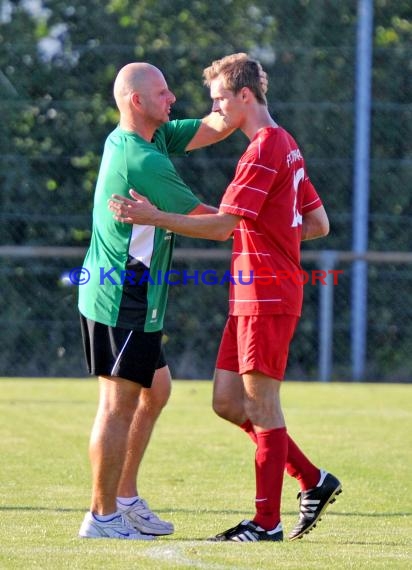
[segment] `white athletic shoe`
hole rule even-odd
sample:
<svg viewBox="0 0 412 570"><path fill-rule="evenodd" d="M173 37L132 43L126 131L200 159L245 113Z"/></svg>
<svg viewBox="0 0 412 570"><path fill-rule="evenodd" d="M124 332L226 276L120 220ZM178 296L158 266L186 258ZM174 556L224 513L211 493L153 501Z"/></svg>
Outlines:
<svg viewBox="0 0 412 570"><path fill-rule="evenodd" d="M97 520L91 512L87 512L79 531L79 538L111 538L133 540L151 540L155 538L153 535L143 534L133 528L123 516L123 514L118 512L114 514L111 520L103 522Z"/></svg>
<svg viewBox="0 0 412 570"><path fill-rule="evenodd" d="M154 513L150 509L146 501L140 497L130 506L123 505L117 502L118 511L122 513L123 516L130 526L143 533L148 533L154 535L166 535L174 533L174 527L172 523L167 521L162 520Z"/></svg>

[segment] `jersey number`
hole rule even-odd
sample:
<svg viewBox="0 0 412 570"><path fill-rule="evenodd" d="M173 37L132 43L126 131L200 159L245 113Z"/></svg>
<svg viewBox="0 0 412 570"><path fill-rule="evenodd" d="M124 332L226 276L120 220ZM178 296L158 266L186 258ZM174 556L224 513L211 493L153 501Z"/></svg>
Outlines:
<svg viewBox="0 0 412 570"><path fill-rule="evenodd" d="M292 227L296 227L302 224L302 215L299 213L297 205L298 203L297 199L298 197L298 188L300 183L304 178L304 168L299 168L295 173L293 183L295 195L294 199L293 212L293 218Z"/></svg>

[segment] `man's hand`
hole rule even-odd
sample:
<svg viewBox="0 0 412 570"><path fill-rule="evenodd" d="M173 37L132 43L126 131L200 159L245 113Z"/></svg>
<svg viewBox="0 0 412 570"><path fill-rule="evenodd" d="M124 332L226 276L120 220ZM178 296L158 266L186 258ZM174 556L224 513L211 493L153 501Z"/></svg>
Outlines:
<svg viewBox="0 0 412 570"><path fill-rule="evenodd" d="M304 241L315 239L328 235L329 231L329 222L328 217L324 208L323 205L303 215L302 229L302 233L301 240Z"/></svg>
<svg viewBox="0 0 412 570"><path fill-rule="evenodd" d="M139 194L134 190L131 189L129 192L133 199L129 199L123 196L115 194L109 199L108 204L109 209L113 212L113 216L116 221L132 224L149 225L154 225L154 221L156 214L159 210L145 197Z"/></svg>
<svg viewBox="0 0 412 570"><path fill-rule="evenodd" d="M114 194L108 202L108 207L113 213L114 219L120 222L132 224L149 225L163 228L188 237L193 237L223 241L229 239L242 217L236 215L220 213L220 212L207 214L204 212L199 215L191 215L166 212L159 210L144 197L133 190L128 191L133 199L129 199L123 196Z"/></svg>

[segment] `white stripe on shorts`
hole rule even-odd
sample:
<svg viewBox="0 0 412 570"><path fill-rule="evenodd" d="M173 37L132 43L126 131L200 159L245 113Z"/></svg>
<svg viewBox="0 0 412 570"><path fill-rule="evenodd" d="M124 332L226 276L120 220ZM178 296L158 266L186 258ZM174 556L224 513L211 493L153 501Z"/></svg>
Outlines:
<svg viewBox="0 0 412 570"><path fill-rule="evenodd" d="M114 372L117 366L126 347L128 343L133 332L133 330L131 330L120 352L114 364L111 372L111 376L115 376Z"/></svg>

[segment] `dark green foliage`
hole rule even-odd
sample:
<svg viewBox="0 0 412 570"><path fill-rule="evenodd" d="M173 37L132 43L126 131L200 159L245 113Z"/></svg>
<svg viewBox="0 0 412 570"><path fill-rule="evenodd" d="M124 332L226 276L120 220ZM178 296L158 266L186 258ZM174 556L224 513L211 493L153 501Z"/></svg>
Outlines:
<svg viewBox="0 0 412 570"><path fill-rule="evenodd" d="M93 192L104 139L118 121L111 90L118 68L133 60L147 60L162 69L177 98L173 113L175 118L203 116L210 108L210 97L201 80L203 68L214 59L235 51L246 51L259 58L270 76L268 100L273 116L295 136L305 154L309 173L327 206L332 229L327 241L304 244L304 249L351 249L352 240L352 204L357 3L302 0L287 2L232 0L195 1L113 0L70 1L44 0L41 11L29 11L30 2L4 2L0 32L0 108L2 119L0 134L0 245L86 246L89 238ZM412 109L411 104L412 26L410 1L374 1L373 109L371 151L369 249L405 251L410 250L412 214ZM41 261L25 260L16 269L16 259L3 260L2 289L5 303L1 311L2 324L11 332L0 356L1 374L83 374L76 319L76 291L58 286L59 275L70 265L79 265L82 260L49 260ZM168 353L178 375L210 376L226 308L225 293L213 287L173 289L168 315ZM410 302L393 307L390 291L397 286L403 299L412 297L411 279L405 268L370 267L369 306L369 372L378 378L402 376L410 364L411 329L401 321L411 322ZM247 140L239 133L227 141L175 161L184 179L204 201L217 205ZM290 354L293 377L317 377L317 288L306 288L306 309ZM349 375L350 266L345 280L335 293L335 374L340 377ZM228 245L178 238L180 247L222 248ZM29 347L16 364L15 346ZM385 280L373 278L374 271L385 273Z"/></svg>

